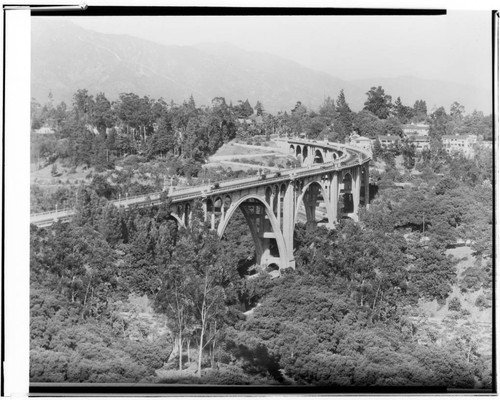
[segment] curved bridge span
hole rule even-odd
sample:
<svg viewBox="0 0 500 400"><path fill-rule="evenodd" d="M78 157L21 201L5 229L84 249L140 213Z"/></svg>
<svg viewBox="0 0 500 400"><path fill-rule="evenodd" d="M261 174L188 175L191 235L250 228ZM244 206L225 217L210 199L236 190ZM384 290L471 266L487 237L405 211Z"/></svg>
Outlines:
<svg viewBox="0 0 500 400"><path fill-rule="evenodd" d="M268 174L223 181L211 184L180 189L167 194L171 202L171 216L176 219L179 226L188 226L191 217L193 201L201 199L205 218L221 238L233 214L239 208L242 212L249 226L256 248L256 260L258 264L269 266L273 264L280 268L295 267L293 251L293 239L294 227L300 212L304 213L308 222L316 222L316 211L320 206L327 211L323 223L332 228L343 217L349 217L357 221L359 205L368 205L369 197L369 166L370 156L359 149L341 144L297 139L292 139L278 143L282 149L296 156L301 161L302 167ZM48 226L58 220L67 221L75 214L73 208L30 215L30 223L40 227ZM118 207L140 206L145 207L160 204L162 191L112 202Z"/></svg>

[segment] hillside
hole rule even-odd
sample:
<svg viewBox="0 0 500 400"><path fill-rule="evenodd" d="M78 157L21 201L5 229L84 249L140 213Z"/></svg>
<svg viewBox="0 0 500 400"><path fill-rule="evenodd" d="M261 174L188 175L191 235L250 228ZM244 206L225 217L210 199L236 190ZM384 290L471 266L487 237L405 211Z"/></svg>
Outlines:
<svg viewBox="0 0 500 400"><path fill-rule="evenodd" d="M133 92L137 94L181 102L192 94L198 103L207 104L215 97L222 96L229 102L248 98L253 105L260 98L268 111L274 112L280 109L292 109L298 99L315 107L323 100L325 94L337 95L341 88L345 88L347 93L357 91L350 84L325 74L308 69L290 61L267 54L246 52L233 47L218 51L212 47L163 46L143 40L123 35L109 35L92 32L67 22L55 22L48 20L34 20L32 26L32 96L43 103L51 90L55 100L70 102L73 94L78 88L87 88L92 94L103 90L109 98L116 98L121 92Z"/></svg>
<svg viewBox="0 0 500 400"><path fill-rule="evenodd" d="M274 113L280 110L291 110L299 99L309 108L317 108L327 96L336 98L342 88L345 92L347 100L353 110L358 111L363 107L367 92L371 86L382 85L393 98L400 96L406 104L412 105L417 99L426 99L429 109L434 105L447 107L455 101L460 101L469 112L476 108L488 113L491 109L491 95L486 91L479 91L469 86L407 77L392 79L377 78L350 82L335 77L335 71L323 72L304 67L295 62L268 53L247 51L230 44L201 44L197 46L167 46L125 35L115 35L103 34L84 29L72 23L43 18L32 18L32 97L44 104L50 91L56 102L64 101L71 105L72 96L78 89L85 88L91 93L104 92L109 99L116 99L120 93L128 92L181 102L192 94L198 104L209 104L214 97L221 96L234 103L248 98L252 105L260 99L267 111Z"/></svg>

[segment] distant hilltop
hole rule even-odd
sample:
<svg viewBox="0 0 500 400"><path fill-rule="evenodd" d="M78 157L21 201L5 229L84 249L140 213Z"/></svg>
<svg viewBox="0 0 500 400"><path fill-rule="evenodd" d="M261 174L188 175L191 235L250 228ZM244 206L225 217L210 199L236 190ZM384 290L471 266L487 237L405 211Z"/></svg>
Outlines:
<svg viewBox="0 0 500 400"><path fill-rule="evenodd" d="M79 89L86 88L92 93L104 92L109 99L116 99L120 93L131 92L180 103L192 95L198 104L209 104L214 97L224 97L228 103L248 99L252 105L260 100L268 112L290 111L299 100L309 108L316 109L328 95L335 99L342 88L351 108L355 111L361 110L366 99L366 92L373 86L381 86L395 99L399 96L405 104L412 104L418 99L425 99L429 108L444 106L447 110L454 100L465 106L467 113L477 109L487 114L491 113L491 95L489 91L447 82L426 80L413 77L378 78L350 81L342 80L324 72L316 71L289 60L269 54L243 50L231 44L207 44L196 46L165 46L149 41L125 35L110 35L87 30L69 22L33 17L32 22L32 95L39 103L46 103L50 92L55 102L64 101L71 105L73 94Z"/></svg>

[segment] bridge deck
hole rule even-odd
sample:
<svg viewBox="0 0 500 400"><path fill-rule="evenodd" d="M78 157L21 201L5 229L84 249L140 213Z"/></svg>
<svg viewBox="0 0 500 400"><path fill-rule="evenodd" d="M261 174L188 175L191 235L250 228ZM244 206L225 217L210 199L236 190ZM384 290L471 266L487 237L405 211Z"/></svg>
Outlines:
<svg viewBox="0 0 500 400"><path fill-rule="evenodd" d="M338 160L321 164L315 164L311 166L284 170L267 174L215 182L209 185L202 185L180 189L168 193L168 197L173 203L177 203L207 196L213 196L243 189L248 189L260 186L285 182L293 179L315 175L319 172L332 172L359 165L369 160L369 156L359 149L348 146L324 142L320 142L297 139L290 139L287 143L318 146L333 150L340 150L344 151L344 156ZM30 223L41 227L50 225L55 221L60 220L67 221L74 213L75 209L63 209L34 214L30 215ZM134 205L138 206L159 204L162 192L156 192L145 195L140 195L110 202L118 207L128 207Z"/></svg>

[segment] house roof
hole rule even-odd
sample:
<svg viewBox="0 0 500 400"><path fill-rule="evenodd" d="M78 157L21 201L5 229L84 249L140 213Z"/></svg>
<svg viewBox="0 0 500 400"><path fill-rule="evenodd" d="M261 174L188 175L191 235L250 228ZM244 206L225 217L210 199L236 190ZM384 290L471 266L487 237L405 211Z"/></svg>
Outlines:
<svg viewBox="0 0 500 400"><path fill-rule="evenodd" d="M427 130L429 129L429 125L423 124L405 124L400 127L403 129L408 129L408 130L412 129L417 130L421 130L425 129Z"/></svg>
<svg viewBox="0 0 500 400"><path fill-rule="evenodd" d="M393 141L400 140L400 137L398 136L393 135L387 136L379 135L378 138L380 140L388 140Z"/></svg>
<svg viewBox="0 0 500 400"><path fill-rule="evenodd" d="M465 140L469 139L469 136L467 135L444 135L443 134L442 139L454 139Z"/></svg>

